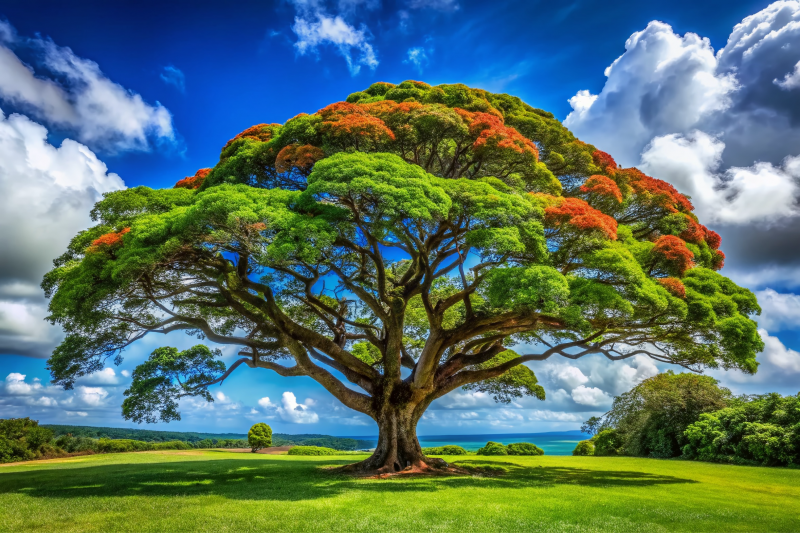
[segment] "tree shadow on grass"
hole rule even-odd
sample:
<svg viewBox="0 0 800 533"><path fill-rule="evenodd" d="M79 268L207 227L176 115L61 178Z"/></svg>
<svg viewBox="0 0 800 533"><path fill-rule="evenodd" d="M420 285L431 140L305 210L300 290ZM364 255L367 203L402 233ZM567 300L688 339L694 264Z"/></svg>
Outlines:
<svg viewBox="0 0 800 533"><path fill-rule="evenodd" d="M501 461L461 460L457 464L477 472L475 476L397 477L386 480L359 479L330 473L324 467L348 464L354 460L283 460L260 456L251 460L221 459L102 465L72 465L68 468L44 468L23 472L0 472L0 494L19 493L34 497L64 499L70 498L143 496L157 497L215 495L230 499L298 501L330 497L348 491L403 493L450 490L471 487L505 489L547 487L566 484L593 487L640 487L697 482L689 479L633 471L543 466L525 466Z"/></svg>

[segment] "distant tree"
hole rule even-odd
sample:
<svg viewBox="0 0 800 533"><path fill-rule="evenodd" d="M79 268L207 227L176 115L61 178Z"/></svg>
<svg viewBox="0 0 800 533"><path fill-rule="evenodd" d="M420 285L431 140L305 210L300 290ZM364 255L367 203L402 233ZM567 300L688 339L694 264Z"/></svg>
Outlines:
<svg viewBox="0 0 800 533"><path fill-rule="evenodd" d="M8 462L30 460L35 459L52 450L50 443L53 438L53 431L39 426L37 421L26 418L0 419L0 462Z"/></svg>
<svg viewBox="0 0 800 533"><path fill-rule="evenodd" d="M491 456L504 455L508 455L508 450L506 446L501 443L490 441L484 446L477 450L477 455Z"/></svg>
<svg viewBox="0 0 800 533"><path fill-rule="evenodd" d="M272 446L272 432L271 427L264 423L255 423L250 429L248 433L248 443L251 448L253 453L260 449L266 448Z"/></svg>
<svg viewBox="0 0 800 533"><path fill-rule="evenodd" d="M603 416L602 422L598 427L605 427L592 439L596 447L596 455L620 454L666 458L680 455L682 446L686 444L685 429L699 419L701 414L716 411L728 405L732 398L729 390L718 386L718 381L711 377L687 373L675 374L671 370L645 380L630 391L615 398L611 410Z"/></svg>
<svg viewBox="0 0 800 533"><path fill-rule="evenodd" d="M508 455L529 456L537 456L544 455L544 451L533 443L521 442L519 443L512 443L506 446Z"/></svg>
<svg viewBox="0 0 800 533"><path fill-rule="evenodd" d="M755 354L764 346L750 315L759 311L754 295L716 272L723 264L719 235L699 223L688 198L667 183L632 168L619 168L610 155L576 139L553 115L511 96L458 85L436 86L409 80L398 85L380 83L311 114L300 114L283 124L259 124L239 134L222 148L218 164L164 191L137 187L107 194L91 213L97 225L77 235L42 284L50 298L50 320L68 333L48 362L53 382L71 388L77 378L103 368L108 358L119 362L122 350L147 334L181 331L214 344L239 346L241 358L228 367L207 347L159 349L137 370L122 411L126 418L139 422L178 420L178 399L191 395L214 401L207 389L242 367L270 369L282 376L310 376L349 408L373 418L379 429L374 455L349 469L363 473L396 472L409 466L422 471L445 463L422 454L415 427L433 401L459 388L487 393L500 402L546 395L528 364L560 355L573 359L596 353L616 361L639 354L689 368L720 367L756 372ZM536 346L531 353L515 354L513 345Z"/></svg>
<svg viewBox="0 0 800 533"><path fill-rule="evenodd" d="M601 430L603 422L603 418L593 416L588 419L581 427L581 432L593 435L597 434Z"/></svg>

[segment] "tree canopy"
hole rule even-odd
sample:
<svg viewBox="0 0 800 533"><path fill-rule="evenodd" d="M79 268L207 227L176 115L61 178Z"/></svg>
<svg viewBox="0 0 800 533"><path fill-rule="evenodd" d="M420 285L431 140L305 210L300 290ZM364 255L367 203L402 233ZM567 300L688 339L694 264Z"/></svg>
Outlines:
<svg viewBox="0 0 800 533"><path fill-rule="evenodd" d="M362 468L396 469L435 463L422 455L415 434L416 423L432 401L460 387L486 392L502 403L527 394L542 399L545 394L527 363L559 355L573 359L597 352L615 361L640 354L695 370L710 367L737 368L752 374L762 343L751 315L760 312L754 295L718 273L724 262L719 235L699 223L689 199L668 184L632 168L619 168L611 156L577 139L549 113L529 106L517 98L456 85L431 86L410 80L397 85L380 83L311 114L301 114L282 124L258 124L228 141L216 166L179 181L174 189L134 188L107 194L91 213L97 225L77 235L42 283L51 300L50 319L68 333L48 363L55 382L71 388L77 378L100 369L108 358L119 362L123 349L147 334L182 330L212 343L240 345L242 358L226 368L216 352L201 345L181 353L171 347L158 350L137 370L126 400L125 416L137 421L178 420L177 400L193 394L213 401L206 390L242 365L273 370L283 376L311 376L347 406L377 420L381 434L375 454Z"/></svg>

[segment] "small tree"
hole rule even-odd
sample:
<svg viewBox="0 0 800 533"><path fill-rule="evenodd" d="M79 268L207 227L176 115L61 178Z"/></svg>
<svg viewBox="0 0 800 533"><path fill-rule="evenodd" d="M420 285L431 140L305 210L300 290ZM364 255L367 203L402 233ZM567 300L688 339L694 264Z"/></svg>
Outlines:
<svg viewBox="0 0 800 533"><path fill-rule="evenodd" d="M253 453L260 449L266 448L272 446L272 432L271 427L264 423L255 423L250 429L248 433L248 443L251 448Z"/></svg>
<svg viewBox="0 0 800 533"><path fill-rule="evenodd" d="M282 124L261 124L244 131L223 147L218 164L165 191L139 187L107 194L91 213L98 225L77 235L42 284L51 299L49 318L68 333L48 362L53 382L71 388L78 377L95 372L145 334L183 331L211 343L241 346L241 358L227 368L209 348L157 350L136 375L125 402L123 416L138 422L179 420L178 400L191 395L214 401L207 389L242 367L269 369L283 376L310 376L349 408L373 418L379 430L375 454L351 469L370 473L439 467L444 461L423 455L415 427L433 401L459 388L486 393L503 403L526 395L544 399L545 394L529 364L559 355L572 359L598 353L614 361L640 354L689 368L720 367L756 372L755 354L764 346L750 315L759 311L754 295L716 272L724 264L719 235L699 223L689 200L670 185L632 168L619 168L610 155L578 140L551 115L510 96L456 85L431 86L411 81L396 85L380 83L311 114L301 114ZM518 345L533 346L532 352L518 354L508 348Z"/></svg>

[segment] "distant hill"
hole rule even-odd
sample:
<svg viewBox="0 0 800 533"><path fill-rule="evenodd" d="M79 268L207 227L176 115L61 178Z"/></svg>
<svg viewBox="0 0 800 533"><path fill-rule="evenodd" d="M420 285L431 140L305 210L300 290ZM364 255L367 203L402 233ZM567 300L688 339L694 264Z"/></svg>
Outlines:
<svg viewBox="0 0 800 533"><path fill-rule="evenodd" d="M122 439L130 439L151 442L162 442L178 440L193 443L207 439L219 440L238 439L247 439L247 434L228 433L183 432L139 429L47 424L40 425L52 430L56 437L66 434L95 438ZM323 446L341 450L353 450L371 447L370 441L345 437L337 437L319 434L303 434L297 435L277 433L273 433L273 446L298 445Z"/></svg>

